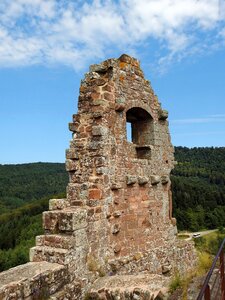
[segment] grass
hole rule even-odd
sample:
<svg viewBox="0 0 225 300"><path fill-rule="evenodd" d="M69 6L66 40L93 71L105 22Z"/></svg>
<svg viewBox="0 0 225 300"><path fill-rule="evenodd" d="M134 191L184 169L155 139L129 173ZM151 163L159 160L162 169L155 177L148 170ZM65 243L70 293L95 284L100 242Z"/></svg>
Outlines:
<svg viewBox="0 0 225 300"><path fill-rule="evenodd" d="M216 232L212 232L199 238L194 239L195 245L198 251L201 252L205 252L215 256L222 242L225 237L225 233L221 233L220 231L214 231Z"/></svg>
<svg viewBox="0 0 225 300"><path fill-rule="evenodd" d="M186 239L190 237L188 234L179 234L178 233L177 238L182 240Z"/></svg>
<svg viewBox="0 0 225 300"><path fill-rule="evenodd" d="M180 272L176 272L176 273L172 279L169 286L169 291L171 294L177 290L178 288L182 288L183 282L181 281L183 281L179 273Z"/></svg>
<svg viewBox="0 0 225 300"><path fill-rule="evenodd" d="M181 291L181 299L183 300L187 300L188 298L188 289L191 283L195 281L196 278L205 275L211 266L212 260L209 254L205 253L199 256L199 263L197 267L188 273L186 275L182 276L178 273L175 274L170 283L169 287L169 291L172 295L176 290L180 289Z"/></svg>
<svg viewBox="0 0 225 300"><path fill-rule="evenodd" d="M87 257L87 264L89 271L91 271L95 273L99 273L97 274L101 277L104 277L105 276L105 272L104 269L99 263L95 256L89 254Z"/></svg>
<svg viewBox="0 0 225 300"><path fill-rule="evenodd" d="M196 275L199 276L201 276L207 273L210 268L212 264L213 256L206 252L199 252L198 255L199 260L198 261L198 267L196 271Z"/></svg>
<svg viewBox="0 0 225 300"><path fill-rule="evenodd" d="M187 300L187 293L189 285L196 279L194 278L200 277L206 275L210 268L212 264L213 259L218 250L221 243L225 236L225 232L224 234L222 230L218 231L212 232L199 238L194 239L195 245L197 249L198 255L198 264L196 268L189 273L182 277L177 271L172 279L169 286L169 290L172 295L177 289L181 289L182 293L182 300ZM185 235L184 233L180 236Z"/></svg>

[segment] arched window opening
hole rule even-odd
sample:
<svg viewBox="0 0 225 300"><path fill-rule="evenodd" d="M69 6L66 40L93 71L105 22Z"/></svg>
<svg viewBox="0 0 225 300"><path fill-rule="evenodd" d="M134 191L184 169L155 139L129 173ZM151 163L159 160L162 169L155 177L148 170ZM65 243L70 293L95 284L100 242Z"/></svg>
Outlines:
<svg viewBox="0 0 225 300"><path fill-rule="evenodd" d="M126 116L126 120L127 140L132 143L136 145L137 155L138 158L150 158L150 149L151 151L150 145L152 145L154 140L153 129L153 120L151 116L148 112L143 109L138 107L134 107L127 111Z"/></svg>

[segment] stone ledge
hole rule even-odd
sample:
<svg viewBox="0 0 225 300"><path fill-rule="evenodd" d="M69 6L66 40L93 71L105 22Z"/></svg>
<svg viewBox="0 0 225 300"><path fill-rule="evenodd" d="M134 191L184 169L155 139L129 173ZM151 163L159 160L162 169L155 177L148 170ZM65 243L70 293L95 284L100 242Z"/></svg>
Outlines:
<svg viewBox="0 0 225 300"><path fill-rule="evenodd" d="M64 266L57 264L45 262L33 263L35 262L31 262L26 264L15 267L1 273L0 274L0 300L13 299L43 299L40 297L47 297L52 294L59 290L61 287L67 283L67 270Z"/></svg>
<svg viewBox="0 0 225 300"><path fill-rule="evenodd" d="M57 210L47 211L43 212L43 226L45 230L48 230L53 233L64 232L72 232L86 227L87 225L87 210L76 207L78 208L73 208L69 207L71 208L66 208L62 210Z"/></svg>
<svg viewBox="0 0 225 300"><path fill-rule="evenodd" d="M65 265L69 263L71 259L70 252L66 249L57 248L45 246L37 246L30 248L30 261L35 262L39 262L46 261L51 263L55 263L63 265Z"/></svg>
<svg viewBox="0 0 225 300"><path fill-rule="evenodd" d="M124 299L124 297L127 299L157 299L158 294L166 293L167 291L166 287L167 287L170 279L164 276L155 274L140 274L138 275L119 275L101 278L96 281L92 286L88 294L90 295L90 299L112 299L115 295L119 299Z"/></svg>

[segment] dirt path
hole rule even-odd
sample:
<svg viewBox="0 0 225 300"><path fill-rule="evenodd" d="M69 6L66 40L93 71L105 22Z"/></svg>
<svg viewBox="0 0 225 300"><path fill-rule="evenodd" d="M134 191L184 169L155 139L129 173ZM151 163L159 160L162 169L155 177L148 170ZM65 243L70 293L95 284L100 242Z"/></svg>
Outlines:
<svg viewBox="0 0 225 300"><path fill-rule="evenodd" d="M197 238L208 234L214 232L218 230L216 229L212 230L208 230L193 232L187 232L178 234L178 236L181 235L188 235L189 237L184 240L188 240L187 241L192 239L193 238ZM195 237L193 236L196 235L199 234L199 236Z"/></svg>

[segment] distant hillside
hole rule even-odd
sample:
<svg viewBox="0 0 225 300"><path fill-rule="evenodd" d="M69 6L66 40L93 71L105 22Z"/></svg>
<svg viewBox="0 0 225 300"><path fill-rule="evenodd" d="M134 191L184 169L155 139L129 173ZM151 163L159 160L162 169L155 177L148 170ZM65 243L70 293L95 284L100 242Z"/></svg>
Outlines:
<svg viewBox="0 0 225 300"><path fill-rule="evenodd" d="M14 266L27 262L29 255L29 248L34 246L35 236L43 233L42 224L42 218L41 213L48 209L48 203L50 198L60 198L66 196L66 186L68 182L68 176L63 163L29 163L31 164L9 165L0 165L0 272Z"/></svg>
<svg viewBox="0 0 225 300"><path fill-rule="evenodd" d="M178 222L178 227L181 229L189 229L197 231L202 228L216 228L221 226L225 226L225 147L217 148L194 148L190 149L185 147L176 147L175 156L178 163L172 173L173 203L174 205L173 210Z"/></svg>
<svg viewBox="0 0 225 300"><path fill-rule="evenodd" d="M65 169L65 165L61 163L28 163L30 164L6 165L0 165L0 214L7 212L11 210L27 203L50 195L57 194L64 192L68 181L68 175Z"/></svg>

